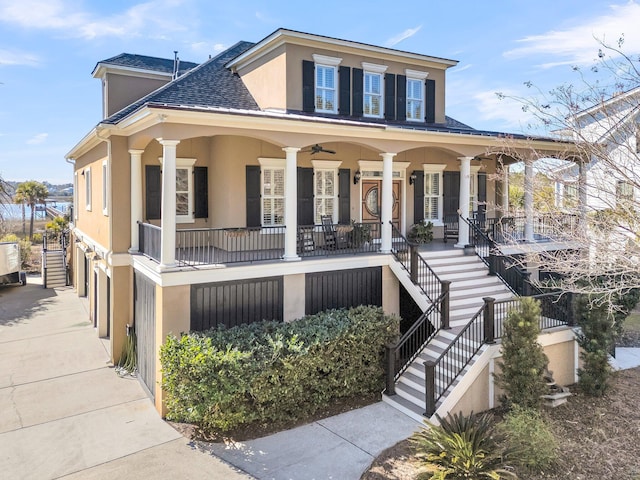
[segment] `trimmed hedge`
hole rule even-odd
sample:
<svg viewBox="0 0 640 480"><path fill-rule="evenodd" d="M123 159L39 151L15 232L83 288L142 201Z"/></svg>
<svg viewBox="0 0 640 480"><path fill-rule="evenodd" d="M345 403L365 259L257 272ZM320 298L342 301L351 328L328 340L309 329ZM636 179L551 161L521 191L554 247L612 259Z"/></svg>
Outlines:
<svg viewBox="0 0 640 480"><path fill-rule="evenodd" d="M369 395L384 390L384 344L397 339L399 324L398 317L384 315L381 308L361 306L347 310L332 310L305 317L292 323L260 322L233 328L185 334L178 338L170 335L161 349L163 380L162 387L166 391L167 419L198 424L205 432L223 433L251 423L263 424L304 419L339 398Z"/></svg>

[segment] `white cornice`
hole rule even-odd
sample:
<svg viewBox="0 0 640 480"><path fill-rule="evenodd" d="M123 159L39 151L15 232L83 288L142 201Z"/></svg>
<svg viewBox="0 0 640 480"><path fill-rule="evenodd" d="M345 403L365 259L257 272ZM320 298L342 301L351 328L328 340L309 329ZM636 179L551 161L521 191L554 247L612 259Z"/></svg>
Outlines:
<svg viewBox="0 0 640 480"><path fill-rule="evenodd" d="M96 67L93 72L93 78L103 78L108 73L156 79L171 80L172 76L172 73L161 72L153 70L131 67L110 64L106 64L101 62Z"/></svg>

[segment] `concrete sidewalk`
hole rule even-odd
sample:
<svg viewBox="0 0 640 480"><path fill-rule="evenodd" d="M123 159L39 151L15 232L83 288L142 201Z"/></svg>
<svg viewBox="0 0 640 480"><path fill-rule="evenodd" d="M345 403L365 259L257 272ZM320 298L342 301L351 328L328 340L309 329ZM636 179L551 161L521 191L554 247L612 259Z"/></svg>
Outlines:
<svg viewBox="0 0 640 480"><path fill-rule="evenodd" d="M107 352L88 320L86 301L77 298L71 288L43 289L36 278L30 277L26 287L0 287L0 477L13 479L49 479L60 478L87 479L122 478L238 479L251 477L211 455L201 452L189 445L188 441L161 419L136 379L118 377L108 362Z"/></svg>

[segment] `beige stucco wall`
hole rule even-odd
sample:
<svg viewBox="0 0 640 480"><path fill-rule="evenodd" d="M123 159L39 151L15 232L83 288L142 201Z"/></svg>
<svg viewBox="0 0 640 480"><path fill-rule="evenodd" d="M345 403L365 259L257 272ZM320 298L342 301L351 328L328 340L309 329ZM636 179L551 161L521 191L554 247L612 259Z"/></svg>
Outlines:
<svg viewBox="0 0 640 480"><path fill-rule="evenodd" d="M111 205L109 213L112 231L117 234L111 235L111 248L114 253L123 253L127 252L130 246L131 180L130 155L128 152L128 141L126 137L118 136L112 136L110 142L109 173L111 177L111 197L110 201Z"/></svg>
<svg viewBox="0 0 640 480"><path fill-rule="evenodd" d="M161 377L160 349L169 334L178 336L183 332L188 332L190 327L190 305L189 301L190 286L186 285L173 287L162 287L156 284L156 337L155 341L156 349L156 389L155 402L156 408L164 417L166 414L166 407L164 404L164 393L161 387Z"/></svg>
<svg viewBox="0 0 640 480"><path fill-rule="evenodd" d="M286 322L290 322L302 318L305 314L305 299L306 279L305 274L295 274L293 275L285 275L283 278L283 320Z"/></svg>
<svg viewBox="0 0 640 480"><path fill-rule="evenodd" d="M74 225L86 235L106 249L109 249L109 217L104 215L102 205L102 165L103 161L108 159L108 146L105 141L81 157L76 160L74 171L78 173L77 204L77 218ZM87 202L86 193L86 171L90 168L91 176L91 210L86 209ZM81 174L85 171L85 175Z"/></svg>
<svg viewBox="0 0 640 480"><path fill-rule="evenodd" d="M251 93L258 105L262 110L271 109L283 110L287 108L287 104L286 100L288 79L286 76L286 57L285 46L283 45L266 54L259 62L252 64L238 72L247 88Z"/></svg>
<svg viewBox="0 0 640 480"><path fill-rule="evenodd" d="M113 73L106 73L106 92L105 90L107 111L105 117L109 116L167 83L171 78L161 79L155 79L129 75L124 75Z"/></svg>
<svg viewBox="0 0 640 480"><path fill-rule="evenodd" d="M386 314L400 315L399 281L389 266L382 266L382 305L383 309Z"/></svg>
<svg viewBox="0 0 640 480"><path fill-rule="evenodd" d="M111 308L110 345L111 349L110 354L112 360L115 364L119 361L123 348L126 337L126 324L133 325L133 269L129 266L111 268Z"/></svg>

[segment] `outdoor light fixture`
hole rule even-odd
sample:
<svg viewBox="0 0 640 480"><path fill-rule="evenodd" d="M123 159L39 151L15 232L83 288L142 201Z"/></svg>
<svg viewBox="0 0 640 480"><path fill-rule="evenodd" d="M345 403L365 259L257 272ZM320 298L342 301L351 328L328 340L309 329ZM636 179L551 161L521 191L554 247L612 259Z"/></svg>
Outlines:
<svg viewBox="0 0 640 480"><path fill-rule="evenodd" d="M355 172L353 180L354 184L358 184L361 178L361 173L359 170Z"/></svg>
<svg viewBox="0 0 640 480"><path fill-rule="evenodd" d="M409 184L412 185L413 185L417 177L417 176L414 171L409 177Z"/></svg>

